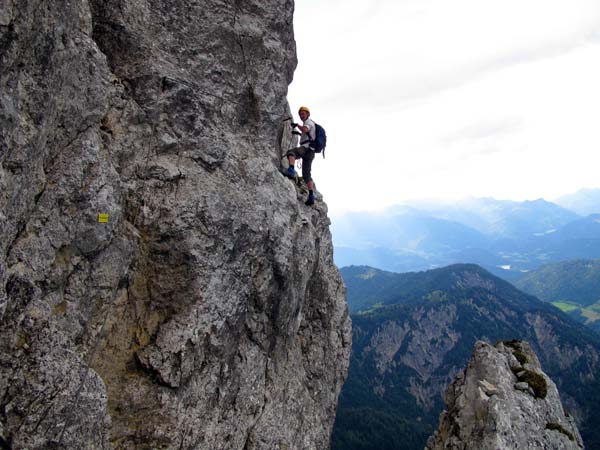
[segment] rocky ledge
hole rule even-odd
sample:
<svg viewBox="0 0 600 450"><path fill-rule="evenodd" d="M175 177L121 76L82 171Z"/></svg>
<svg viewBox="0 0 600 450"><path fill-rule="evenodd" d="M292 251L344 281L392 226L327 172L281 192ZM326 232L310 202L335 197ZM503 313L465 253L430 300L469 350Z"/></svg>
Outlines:
<svg viewBox="0 0 600 450"><path fill-rule="evenodd" d="M507 341L498 343L495 347L480 341L475 344L474 353L465 370L460 373L446 391L445 398L447 409L441 414L439 429L429 440L425 450L494 450L553 449L574 450L583 449L582 440L573 418L564 411L556 386L541 369L539 360L526 341Z"/></svg>

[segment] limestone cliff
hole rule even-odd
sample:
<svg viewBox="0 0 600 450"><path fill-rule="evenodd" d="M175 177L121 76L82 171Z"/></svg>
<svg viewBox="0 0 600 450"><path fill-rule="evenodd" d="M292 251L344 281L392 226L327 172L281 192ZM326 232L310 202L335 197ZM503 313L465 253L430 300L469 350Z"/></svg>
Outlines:
<svg viewBox="0 0 600 450"><path fill-rule="evenodd" d="M286 95L296 62L292 25L293 1L145 0L3 0L0 7L0 433L5 445L14 449L326 449L339 391L346 373L350 339L344 287L333 261L325 204L310 209L298 200L296 186L279 173L282 145L290 130L283 120L290 115Z"/></svg>
<svg viewBox="0 0 600 450"><path fill-rule="evenodd" d="M538 359L527 343L523 341L510 341L492 346L479 340L475 346L474 353L466 369L458 375L446 392L445 401L448 409L440 416L440 426L438 432L430 438L426 450L488 450L557 449L572 450L583 449L582 440L573 418L564 412L556 386L542 371Z"/></svg>

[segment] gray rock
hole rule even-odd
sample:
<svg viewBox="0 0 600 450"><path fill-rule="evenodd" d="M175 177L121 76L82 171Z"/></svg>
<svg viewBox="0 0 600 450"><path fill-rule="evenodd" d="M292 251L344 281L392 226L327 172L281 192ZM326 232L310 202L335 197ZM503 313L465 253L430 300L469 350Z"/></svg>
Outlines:
<svg viewBox="0 0 600 450"><path fill-rule="evenodd" d="M283 143L290 142L286 94L296 63L292 25L293 1L255 1L226 3L215 0L168 2L108 0L47 1L8 0L0 8L0 314L0 431L13 448L124 449L152 448L277 449L326 449L339 393L346 373L351 340L344 285L333 261L326 205L320 201L311 209L299 201L300 189L279 173Z"/></svg>
<svg viewBox="0 0 600 450"><path fill-rule="evenodd" d="M530 392L530 387L528 383L524 382L518 382L514 384L515 389L526 392Z"/></svg>
<svg viewBox="0 0 600 450"><path fill-rule="evenodd" d="M429 439L426 450L463 450L572 449L583 449L582 440L573 418L564 412L556 386L542 371L537 357L526 342L511 341L508 346L500 343L495 347L481 341L475 344L474 353L466 368L447 389L445 399L447 409L440 417L439 430ZM528 361L522 367L513 367L515 350ZM492 385L494 393L490 395Z"/></svg>

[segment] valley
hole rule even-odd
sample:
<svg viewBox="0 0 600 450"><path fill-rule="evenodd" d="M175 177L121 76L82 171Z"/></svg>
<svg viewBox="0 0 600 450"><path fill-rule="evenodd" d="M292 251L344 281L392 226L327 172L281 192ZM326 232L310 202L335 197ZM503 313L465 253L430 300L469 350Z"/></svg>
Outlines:
<svg viewBox="0 0 600 450"><path fill-rule="evenodd" d="M493 343L520 338L529 342L540 358L543 369L556 381L564 407L577 420L587 448L596 448L600 443L600 418L596 412L600 399L600 336L550 304L521 291L506 281L473 264L458 264L424 272L392 273L365 266L345 267L341 271L348 290L348 300L353 323L353 347L348 378L342 392L332 439L332 450L422 449L428 436L436 428L439 415L443 408L442 395L446 387L466 363L477 340Z"/></svg>

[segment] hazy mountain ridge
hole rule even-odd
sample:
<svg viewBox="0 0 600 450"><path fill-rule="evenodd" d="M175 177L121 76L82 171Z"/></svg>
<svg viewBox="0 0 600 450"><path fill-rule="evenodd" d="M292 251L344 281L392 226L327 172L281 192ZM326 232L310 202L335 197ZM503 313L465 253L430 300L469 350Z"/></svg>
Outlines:
<svg viewBox="0 0 600 450"><path fill-rule="evenodd" d="M527 234L542 234L554 229L559 228L580 217L579 215L561 206L545 200L541 198L536 200L520 202L507 200L498 200L491 198L472 198L448 205L440 205L430 204L425 210L437 218L455 221L475 229L481 233L492 236L509 237L515 238Z"/></svg>
<svg viewBox="0 0 600 450"><path fill-rule="evenodd" d="M582 217L557 205L542 199L523 202L502 201L491 199L472 199L450 205L431 204L413 205L409 207L395 207L382 212L351 213L332 219L336 263L340 266L367 264L381 269L402 272L425 270L457 263L475 263L502 277L513 279L544 264L568 259L600 257L600 214Z"/></svg>
<svg viewBox="0 0 600 450"><path fill-rule="evenodd" d="M594 409L600 398L600 378L598 374L600 351L600 338L552 306L520 291L507 282L474 265L456 265L422 273L402 274L381 273L371 268L350 267L341 269L347 285L350 308L369 312L353 313L353 351L348 379L342 392L333 440L333 449L419 449L437 423L437 416L442 409L441 393L467 361L474 343L479 339L493 343L499 340L523 339L529 341L541 360L543 369L558 384L565 406L582 424L581 431L588 445L600 443L600 437L595 430L600 423ZM393 436L396 423L413 431L405 440ZM377 412L368 427L355 418ZM379 439L368 445L372 426L377 426ZM361 289L372 294L367 301L357 301ZM385 437L400 443L393 447L385 447Z"/></svg>
<svg viewBox="0 0 600 450"><path fill-rule="evenodd" d="M599 206L600 204L600 189L596 189L584 188L573 194L564 195L553 202L565 208L584 216L600 212Z"/></svg>

